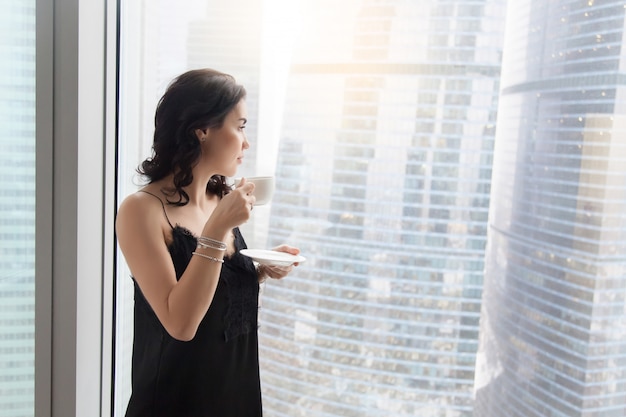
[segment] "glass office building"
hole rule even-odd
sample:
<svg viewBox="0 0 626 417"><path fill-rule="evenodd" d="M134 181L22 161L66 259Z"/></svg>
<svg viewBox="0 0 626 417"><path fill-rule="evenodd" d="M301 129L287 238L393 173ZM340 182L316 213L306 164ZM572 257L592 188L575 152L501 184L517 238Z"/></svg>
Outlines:
<svg viewBox="0 0 626 417"><path fill-rule="evenodd" d="M484 254L505 10L504 2L484 1L365 1L325 2L327 6L301 1L301 12L316 25L302 26L292 61L276 172L277 188L272 208L268 248L283 242L295 243L309 259L287 281L266 286L261 315L261 353L265 411L268 416L471 416L475 356L477 348Z"/></svg>
<svg viewBox="0 0 626 417"><path fill-rule="evenodd" d="M494 163L480 348L476 382L476 416L559 417L623 416L626 404L626 220L626 80L624 73L625 6L623 1L523 1L511 2L505 47L518 53L505 54Z"/></svg>
<svg viewBox="0 0 626 417"><path fill-rule="evenodd" d="M9 1L4 2L0 16L0 147L0 270L0 417L29 417L34 415L34 370L35 254L35 1Z"/></svg>

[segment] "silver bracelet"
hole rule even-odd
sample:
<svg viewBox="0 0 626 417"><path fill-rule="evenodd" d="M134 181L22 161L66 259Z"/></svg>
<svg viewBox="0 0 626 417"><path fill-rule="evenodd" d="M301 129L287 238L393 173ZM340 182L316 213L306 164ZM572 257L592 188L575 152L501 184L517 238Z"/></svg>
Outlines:
<svg viewBox="0 0 626 417"><path fill-rule="evenodd" d="M224 246L220 246L209 244L203 243L205 242L198 241L197 246L197 248L201 248L214 249L220 251L225 251L226 249L225 244Z"/></svg>
<svg viewBox="0 0 626 417"><path fill-rule="evenodd" d="M192 251L192 255L196 255L207 259L213 261L213 262L224 263L224 260L204 254L200 253L194 251L193 253Z"/></svg>
<svg viewBox="0 0 626 417"><path fill-rule="evenodd" d="M206 248L216 249L222 251L226 250L226 243L210 238L202 236L197 237L198 246Z"/></svg>

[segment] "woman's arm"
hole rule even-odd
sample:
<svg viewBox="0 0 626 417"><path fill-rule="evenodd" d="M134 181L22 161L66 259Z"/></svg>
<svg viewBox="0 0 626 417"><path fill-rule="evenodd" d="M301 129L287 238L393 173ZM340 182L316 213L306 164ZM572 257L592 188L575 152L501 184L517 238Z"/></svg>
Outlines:
<svg viewBox="0 0 626 417"><path fill-rule="evenodd" d="M203 256L193 256L181 278L177 282L174 266L165 241L163 209L156 200L142 193L136 193L126 198L119 209L116 221L116 229L119 245L131 272L143 294L167 332L174 338L187 341L193 339L199 325L211 304L219 280L224 252L209 248L197 248L196 252L218 260L213 260ZM202 235L220 241L225 241L232 228L246 221L250 216L249 202L246 198L247 189L238 188L223 198L205 224Z"/></svg>

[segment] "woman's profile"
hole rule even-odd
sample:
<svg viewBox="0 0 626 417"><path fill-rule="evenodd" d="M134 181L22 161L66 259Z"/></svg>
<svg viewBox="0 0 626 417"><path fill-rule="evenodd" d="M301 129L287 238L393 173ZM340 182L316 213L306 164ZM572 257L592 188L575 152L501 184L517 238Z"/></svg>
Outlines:
<svg viewBox="0 0 626 417"><path fill-rule="evenodd" d="M132 392L126 413L126 417L250 417L262 415L258 354L257 322L259 282L268 277L281 279L294 267L257 266L239 252L247 246L238 227L249 219L255 202L252 192L255 186L243 178L233 187L227 186L226 177L234 177L250 145L244 135L247 118L244 88L229 75L209 69L187 71L173 80L157 105L152 155L139 166L138 171L146 180L146 186L123 199L116 220L117 238L135 285L134 334L132 368ZM274 249L296 255L300 251L294 247L283 245Z"/></svg>

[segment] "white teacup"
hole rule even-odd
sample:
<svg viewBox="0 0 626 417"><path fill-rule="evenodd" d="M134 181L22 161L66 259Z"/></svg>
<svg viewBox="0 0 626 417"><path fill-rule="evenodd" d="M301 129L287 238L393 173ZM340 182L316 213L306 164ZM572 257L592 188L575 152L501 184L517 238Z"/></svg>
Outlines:
<svg viewBox="0 0 626 417"><path fill-rule="evenodd" d="M257 177L245 177L247 182L254 183L255 187L252 195L254 195L256 199L255 206L263 205L268 203L272 199L275 187L275 180L273 176L259 176ZM238 185L242 178L235 178L235 186Z"/></svg>

